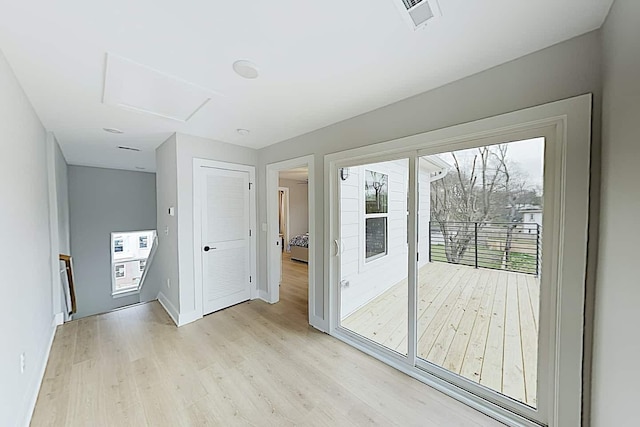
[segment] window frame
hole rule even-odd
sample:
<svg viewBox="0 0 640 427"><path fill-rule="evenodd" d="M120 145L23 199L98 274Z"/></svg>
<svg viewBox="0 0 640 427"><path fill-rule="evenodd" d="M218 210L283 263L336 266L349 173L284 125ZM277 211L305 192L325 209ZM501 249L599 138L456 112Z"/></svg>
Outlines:
<svg viewBox="0 0 640 427"><path fill-rule="evenodd" d="M362 221L362 233L363 239L362 244L363 262L365 265L386 257L389 255L389 189L390 177L389 173L382 172L366 167L370 165L364 165L362 168L362 178L361 183L363 214L361 215ZM387 197L386 212L380 213L367 213L367 196L366 194L367 172L378 173L386 177ZM384 252L370 256L367 256L367 219L385 218L384 247Z"/></svg>
<svg viewBox="0 0 640 427"><path fill-rule="evenodd" d="M125 263L116 263L118 264L114 264L114 275L116 279L121 279L126 278L126 267ZM120 276L118 276L118 271L121 267L122 271L122 275Z"/></svg>

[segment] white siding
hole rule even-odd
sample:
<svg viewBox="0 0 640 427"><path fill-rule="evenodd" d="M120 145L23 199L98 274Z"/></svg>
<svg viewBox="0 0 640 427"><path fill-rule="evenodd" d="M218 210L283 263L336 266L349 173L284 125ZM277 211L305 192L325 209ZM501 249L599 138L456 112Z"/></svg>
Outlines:
<svg viewBox="0 0 640 427"><path fill-rule="evenodd" d="M408 163L407 159L398 161L379 163L350 168L350 177L345 181L341 181L341 276L343 281L348 282L348 286L342 286L341 299L341 314L343 318L407 277L408 262L407 231L407 207ZM389 182L388 205L387 255L369 261L365 261L365 219L364 174L365 169L387 174Z"/></svg>

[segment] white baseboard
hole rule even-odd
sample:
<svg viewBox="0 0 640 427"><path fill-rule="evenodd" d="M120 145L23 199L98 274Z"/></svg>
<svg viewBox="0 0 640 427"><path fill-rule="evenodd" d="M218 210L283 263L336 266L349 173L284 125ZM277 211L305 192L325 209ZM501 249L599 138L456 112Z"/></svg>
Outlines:
<svg viewBox="0 0 640 427"><path fill-rule="evenodd" d="M55 327L64 323L64 312L61 312L54 315L54 317L53 326Z"/></svg>
<svg viewBox="0 0 640 427"><path fill-rule="evenodd" d="M159 292L157 299L161 305L169 315L177 327L179 324L178 320L179 316L179 312L175 307L162 292Z"/></svg>
<svg viewBox="0 0 640 427"><path fill-rule="evenodd" d="M328 334L329 332L328 321L316 316L312 316L310 320L310 325L316 329L320 331Z"/></svg>
<svg viewBox="0 0 640 427"><path fill-rule="evenodd" d="M30 426L31 421L44 376L53 342L57 328L59 319L63 317L63 313L59 313L53 316L51 330L49 339L44 352L43 356L40 361L40 365L36 376L35 375L34 384L29 388L34 390L31 394L31 397L28 402L28 405L25 409L26 411L23 417L22 425L26 427Z"/></svg>
<svg viewBox="0 0 640 427"><path fill-rule="evenodd" d="M272 303L269 298L269 293L266 291L262 290L258 290L258 294L256 299L259 299L271 304Z"/></svg>
<svg viewBox="0 0 640 427"><path fill-rule="evenodd" d="M157 299L158 301L169 315L175 324L179 327L195 321L203 317L201 313L194 311L187 313L181 314L162 292L159 292Z"/></svg>
<svg viewBox="0 0 640 427"><path fill-rule="evenodd" d="M191 323L202 318L202 314L198 312L194 311L191 312L183 314L179 314L179 319L178 326L183 326L189 323Z"/></svg>

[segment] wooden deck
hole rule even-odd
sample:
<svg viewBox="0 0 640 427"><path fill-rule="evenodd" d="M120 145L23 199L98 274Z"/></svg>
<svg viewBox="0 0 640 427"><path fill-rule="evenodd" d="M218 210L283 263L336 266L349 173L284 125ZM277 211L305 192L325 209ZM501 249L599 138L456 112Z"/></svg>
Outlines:
<svg viewBox="0 0 640 427"><path fill-rule="evenodd" d="M539 279L530 275L434 262L426 265L419 271L418 308L418 356L475 382L481 384L536 408L537 350L539 294ZM407 280L399 283L343 320L342 326L402 354L407 354Z"/></svg>

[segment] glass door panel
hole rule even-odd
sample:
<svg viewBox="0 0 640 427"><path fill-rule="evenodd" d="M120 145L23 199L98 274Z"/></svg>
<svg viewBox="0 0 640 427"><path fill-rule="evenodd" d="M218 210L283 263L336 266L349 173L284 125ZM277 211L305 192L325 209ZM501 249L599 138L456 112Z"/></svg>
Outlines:
<svg viewBox="0 0 640 427"><path fill-rule="evenodd" d="M408 158L344 168L339 172L340 247L340 326L400 354L407 355L408 347L407 335L408 325L408 239L407 235L409 168Z"/></svg>
<svg viewBox="0 0 640 427"><path fill-rule="evenodd" d="M521 141L425 156L419 159L418 239L417 326L417 357L465 379L481 385L533 408L537 408L538 324L540 282L543 204L544 138Z"/></svg>

